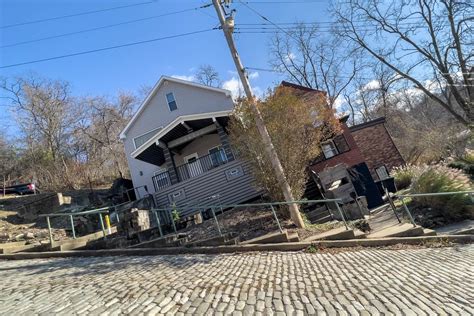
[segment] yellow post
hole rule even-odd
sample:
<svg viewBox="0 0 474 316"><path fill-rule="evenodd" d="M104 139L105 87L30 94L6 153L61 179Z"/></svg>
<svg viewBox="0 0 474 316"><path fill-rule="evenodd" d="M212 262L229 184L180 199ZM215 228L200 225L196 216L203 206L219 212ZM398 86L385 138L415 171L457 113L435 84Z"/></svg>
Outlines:
<svg viewBox="0 0 474 316"><path fill-rule="evenodd" d="M105 217L106 226L109 234L112 234L111 225L110 218L108 214L106 214Z"/></svg>

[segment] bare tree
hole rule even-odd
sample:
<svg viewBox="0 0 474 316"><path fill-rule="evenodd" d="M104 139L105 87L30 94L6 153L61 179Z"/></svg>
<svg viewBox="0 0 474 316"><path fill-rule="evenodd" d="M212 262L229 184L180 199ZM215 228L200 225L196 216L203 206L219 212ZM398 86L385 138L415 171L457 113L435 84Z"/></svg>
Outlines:
<svg viewBox="0 0 474 316"><path fill-rule="evenodd" d="M57 161L67 150L76 122L80 119L80 112L70 94L69 84L67 82L50 80L32 76L27 78L18 78L12 81L2 80L1 86L8 94L7 98L11 101L17 121L24 135L26 140L40 144L45 148L53 161Z"/></svg>
<svg viewBox="0 0 474 316"><path fill-rule="evenodd" d="M393 71L381 63L376 62L374 63L369 63L367 68L373 71L362 73L358 72L348 88L343 93L345 103L341 106L343 110L350 110L352 124L369 121L380 116L388 116L390 106L395 106L392 96L400 87L398 86L399 78ZM368 80L365 76L369 76L374 79Z"/></svg>
<svg viewBox="0 0 474 316"><path fill-rule="evenodd" d="M0 194L6 195L4 189L7 185L9 181L15 174L17 164L16 163L16 152L12 145L7 142L6 138L0 130L0 182L0 186L4 190L0 190Z"/></svg>
<svg viewBox="0 0 474 316"><path fill-rule="evenodd" d="M89 178L91 173L96 173L94 178L113 177L123 177L126 172L127 168L126 158L123 149L123 145L118 136L130 118L137 102L137 98L133 95L128 93L120 93L116 102L112 102L102 97L89 98L82 101L87 114L86 119L82 121L78 128L76 138L79 141L78 148L83 148L82 152L86 153L88 162L91 166L89 173Z"/></svg>
<svg viewBox="0 0 474 316"><path fill-rule="evenodd" d="M213 66L209 65L201 65L198 69L195 74L195 80L199 83L209 86L216 87L220 87L221 83L220 79L219 74Z"/></svg>
<svg viewBox="0 0 474 316"><path fill-rule="evenodd" d="M331 35L322 35L317 26L311 26L301 23L283 33L277 33L274 37L270 45L272 57L270 64L276 70L286 74L289 80L303 86L327 92L330 106L333 107L337 99L341 96L343 91L351 82L354 78L359 67L357 53L349 46L339 42Z"/></svg>
<svg viewBox="0 0 474 316"><path fill-rule="evenodd" d="M74 187L75 174L70 168L68 161L71 154L70 150L74 132L78 122L81 118L82 112L76 101L71 95L68 82L51 80L34 76L8 80L3 78L0 85L7 94L6 98L10 100L14 115L21 131L22 155L23 161L29 161L23 171L23 175L27 177L38 177L38 181L49 187Z"/></svg>
<svg viewBox="0 0 474 316"><path fill-rule="evenodd" d="M351 0L334 6L334 10L337 20L337 30L340 35L358 45L368 55L386 66L439 104L462 124L470 126L474 119L474 106L473 57L474 59L473 39L474 4L468 1L446 0L416 0L394 1L368 0Z"/></svg>
<svg viewBox="0 0 474 316"><path fill-rule="evenodd" d="M100 184L110 183L114 178L124 176L127 170L126 158L118 135L132 115L137 99L133 94L120 93L116 102L102 97L79 98L71 96L68 83L35 77L28 77L11 80L2 79L1 86L7 93L20 130L18 151L13 152L18 156L15 162L16 170L21 170L21 178L36 178L41 188L55 190L84 187L91 183ZM6 147L0 145L0 151L7 152Z"/></svg>

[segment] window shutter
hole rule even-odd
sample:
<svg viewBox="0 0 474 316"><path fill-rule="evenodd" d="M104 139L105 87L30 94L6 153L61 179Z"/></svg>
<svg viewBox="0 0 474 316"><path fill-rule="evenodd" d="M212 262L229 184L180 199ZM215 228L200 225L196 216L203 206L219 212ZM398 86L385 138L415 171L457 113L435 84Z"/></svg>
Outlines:
<svg viewBox="0 0 474 316"><path fill-rule="evenodd" d="M343 134L341 134L333 138L333 141L339 153L343 153L349 151L350 149L349 145L348 145L346 140Z"/></svg>

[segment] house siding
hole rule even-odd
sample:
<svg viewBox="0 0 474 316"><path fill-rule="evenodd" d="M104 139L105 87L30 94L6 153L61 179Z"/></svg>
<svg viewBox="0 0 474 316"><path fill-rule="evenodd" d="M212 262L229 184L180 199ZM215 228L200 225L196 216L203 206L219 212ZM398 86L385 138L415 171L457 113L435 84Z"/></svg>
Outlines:
<svg viewBox="0 0 474 316"><path fill-rule="evenodd" d="M262 192L256 187L249 163L238 160L235 160L195 177L189 179L155 193L155 201L158 208L168 207L172 202L170 195L175 194L180 194L175 203L178 205L197 203L197 201L214 195L220 195L220 204L235 204L243 202L259 196ZM186 216L193 210L182 210L181 216ZM237 176L233 177L229 173L234 170L237 170Z"/></svg>
<svg viewBox="0 0 474 316"><path fill-rule="evenodd" d="M199 158L210 154L209 153L208 150L214 147L222 145L218 134L209 134L200 137L194 140L181 150L180 154L175 154L174 157L176 167L185 163L183 159L184 157L197 152Z"/></svg>
<svg viewBox="0 0 474 316"><path fill-rule="evenodd" d="M378 179L375 170L377 167L385 166L389 172L395 167L405 164L404 160L393 141L384 124L386 119L380 118L375 120L362 124L351 127L351 133L364 156L365 160L374 179Z"/></svg>

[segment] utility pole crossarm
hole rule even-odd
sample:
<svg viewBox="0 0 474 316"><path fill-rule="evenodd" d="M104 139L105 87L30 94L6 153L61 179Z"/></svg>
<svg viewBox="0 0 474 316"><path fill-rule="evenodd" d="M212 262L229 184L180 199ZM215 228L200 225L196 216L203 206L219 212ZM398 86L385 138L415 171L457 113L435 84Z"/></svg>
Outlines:
<svg viewBox="0 0 474 316"><path fill-rule="evenodd" d="M261 136L267 156L270 160L280 186L286 201L291 202L295 200L292 194L291 189L284 174L284 171L275 149L272 143L271 138L266 128L260 112L257 107L255 97L253 96L249 81L245 73L245 69L242 64L233 40L231 28L229 27L229 23L233 24L233 20L226 20L223 9L219 0L213 0L213 4L215 8L228 45L247 98L250 100L250 107L254 113L256 126ZM304 224L297 204L293 203L289 205L289 209L292 220L297 227L303 228Z"/></svg>

